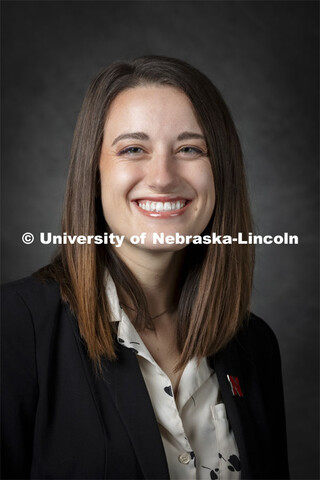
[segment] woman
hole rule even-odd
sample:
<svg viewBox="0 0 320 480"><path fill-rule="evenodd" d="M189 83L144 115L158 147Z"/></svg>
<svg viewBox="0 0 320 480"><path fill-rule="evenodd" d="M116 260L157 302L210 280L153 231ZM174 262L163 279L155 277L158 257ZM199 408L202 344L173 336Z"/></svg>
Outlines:
<svg viewBox="0 0 320 480"><path fill-rule="evenodd" d="M262 320L248 313L252 280L253 254L251 245L181 243L178 238L197 238L214 233L234 237L240 232L245 236L252 230L240 146L232 119L219 92L203 74L184 62L166 57L146 56L129 63L114 63L93 81L84 100L75 131L63 219L62 231L72 235L105 235L114 244L63 244L53 263L32 277L6 285L3 296L3 466L5 478L175 479L288 478L284 411L279 350L274 334ZM157 241L164 236L170 243Z"/></svg>

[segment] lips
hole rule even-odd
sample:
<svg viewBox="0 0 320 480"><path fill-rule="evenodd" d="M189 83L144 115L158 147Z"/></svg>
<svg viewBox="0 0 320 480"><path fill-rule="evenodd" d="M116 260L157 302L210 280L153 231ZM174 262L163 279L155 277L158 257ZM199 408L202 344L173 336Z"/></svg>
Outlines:
<svg viewBox="0 0 320 480"><path fill-rule="evenodd" d="M157 217L166 218L177 216L182 214L186 209L191 202L191 200L182 197L168 198L170 197L164 198L165 197L158 198L152 197L143 198L135 199L133 202L137 207L139 211L145 215L153 217Z"/></svg>

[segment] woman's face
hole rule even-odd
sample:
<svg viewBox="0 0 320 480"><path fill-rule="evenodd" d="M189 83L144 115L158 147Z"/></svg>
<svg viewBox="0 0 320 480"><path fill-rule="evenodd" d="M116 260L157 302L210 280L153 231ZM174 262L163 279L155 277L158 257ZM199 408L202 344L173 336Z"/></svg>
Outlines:
<svg viewBox="0 0 320 480"><path fill-rule="evenodd" d="M111 231L115 234L125 236L124 245L129 245L131 236L146 233L146 239L143 246L140 242L136 247L156 250L179 250L185 245L154 245L153 233L168 235L198 235L202 233L211 218L215 203L215 192L213 176L205 139L194 113L191 102L183 92L170 86L157 86L151 85L128 89L119 94L111 104L105 124L103 141L99 166L101 179L101 195L104 215Z"/></svg>

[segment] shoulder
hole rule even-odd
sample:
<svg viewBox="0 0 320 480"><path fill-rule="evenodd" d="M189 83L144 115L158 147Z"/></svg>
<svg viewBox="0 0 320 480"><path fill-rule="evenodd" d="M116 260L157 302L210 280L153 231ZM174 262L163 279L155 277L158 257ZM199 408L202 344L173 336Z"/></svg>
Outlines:
<svg viewBox="0 0 320 480"><path fill-rule="evenodd" d="M252 313L251 312L248 319L241 328L233 341L237 346L238 351L242 352L250 361L255 363L257 368L263 365L271 365L280 362L280 354L278 341L276 335L268 323L259 317Z"/></svg>
<svg viewBox="0 0 320 480"><path fill-rule="evenodd" d="M37 328L46 325L48 326L53 323L51 320L59 314L62 305L59 285L55 282L50 280L46 281L41 280L34 274L30 276L1 286L1 318L2 332L7 333L21 331L22 333L31 328Z"/></svg>
<svg viewBox="0 0 320 480"><path fill-rule="evenodd" d="M250 313L248 320L244 324L241 330L240 330L239 334L247 337L249 341L254 342L266 342L277 343L277 339L274 332L268 323L253 313Z"/></svg>
<svg viewBox="0 0 320 480"><path fill-rule="evenodd" d="M60 292L59 285L55 282L51 280L44 281L38 278L36 274L31 275L31 276L5 284L1 286L1 302L5 307L9 307L13 304L22 303L31 308L44 306L44 308L51 307L56 302L60 302Z"/></svg>

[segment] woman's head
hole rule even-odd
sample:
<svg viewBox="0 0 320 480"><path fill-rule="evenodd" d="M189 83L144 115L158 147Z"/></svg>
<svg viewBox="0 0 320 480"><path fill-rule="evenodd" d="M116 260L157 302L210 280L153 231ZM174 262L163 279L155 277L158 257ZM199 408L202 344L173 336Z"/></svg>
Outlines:
<svg viewBox="0 0 320 480"><path fill-rule="evenodd" d="M213 233L235 237L241 231L244 237L251 229L251 224L241 149L235 127L225 102L216 88L206 76L185 62L167 57L145 56L130 62L116 62L99 74L90 85L80 112L74 136L62 227L64 232L74 235L90 235L101 234L107 230L106 219L114 231L121 221L122 229L128 228L131 207L140 220L126 232L134 234L134 228L161 228L147 212L145 222L141 211L148 209L148 198L143 198L139 208L140 196L168 196L174 200L173 210L185 209L185 213L170 224L166 219L160 220L165 228L182 229L185 234ZM251 245L188 245L179 294L178 317L178 340L183 365L193 356L199 357L220 350L234 334L244 319L249 306L253 268L253 250ZM77 315L81 334L87 343L89 355L97 363L102 354L114 359L115 351L109 322L108 303L104 293L103 275L107 265L116 284L126 289L138 311L137 328L143 328L148 325L147 303L140 286L113 249L105 245L67 245L62 245L53 267L55 277L60 281L63 298L68 301ZM127 144L123 137L126 133L139 133ZM119 216L113 213L122 200ZM133 114L134 107L140 109L141 116ZM191 161L184 159L190 155L194 157ZM126 148L133 145L134 149L129 152ZM133 161L130 157L142 154ZM192 133L193 137L186 138L188 133ZM125 201L130 210L125 210ZM132 199L136 204L130 205Z"/></svg>
<svg viewBox="0 0 320 480"><path fill-rule="evenodd" d="M170 86L148 84L124 90L114 99L107 113L99 165L101 188L101 198L105 220L113 233L126 236L121 250L134 255L136 248L159 250L176 250L185 247L182 243L164 245L154 242L153 234L172 236L177 232L183 236L201 234L209 222L213 212L215 201L215 192L213 176L205 137L195 115L191 102L182 91ZM144 240L135 246L130 241L133 235L145 234Z"/></svg>

